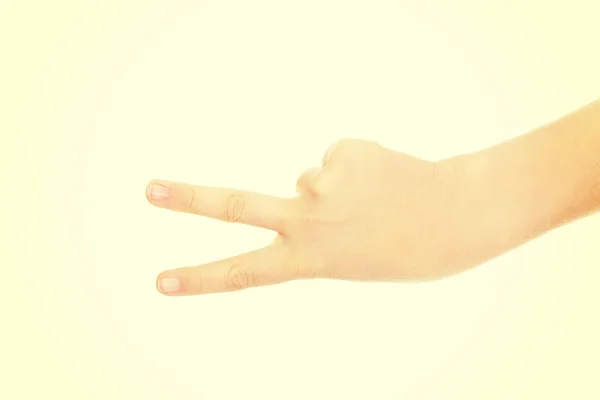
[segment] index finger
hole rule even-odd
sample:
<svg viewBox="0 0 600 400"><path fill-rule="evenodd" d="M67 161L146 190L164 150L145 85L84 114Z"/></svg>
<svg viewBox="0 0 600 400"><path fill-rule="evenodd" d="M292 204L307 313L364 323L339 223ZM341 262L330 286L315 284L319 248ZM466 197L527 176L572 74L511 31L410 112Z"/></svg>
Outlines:
<svg viewBox="0 0 600 400"><path fill-rule="evenodd" d="M147 198L153 205L175 211L190 213L223 221L239 223L272 230L284 234L285 224L289 217L291 212L292 199L287 199L245 191L215 187L193 185L161 180L154 180L148 186L146 192Z"/></svg>

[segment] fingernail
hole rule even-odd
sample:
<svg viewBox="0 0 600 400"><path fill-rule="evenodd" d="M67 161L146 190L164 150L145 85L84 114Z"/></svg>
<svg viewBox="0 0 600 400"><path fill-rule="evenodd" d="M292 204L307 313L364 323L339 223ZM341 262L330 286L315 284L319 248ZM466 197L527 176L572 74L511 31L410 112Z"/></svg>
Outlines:
<svg viewBox="0 0 600 400"><path fill-rule="evenodd" d="M163 200L169 197L170 193L170 189L168 187L158 184L154 183L148 186L147 193L148 197L153 200Z"/></svg>
<svg viewBox="0 0 600 400"><path fill-rule="evenodd" d="M180 287L180 283L178 279L176 278L164 278L159 280L158 284L158 288L160 292L164 293L168 293L178 291Z"/></svg>

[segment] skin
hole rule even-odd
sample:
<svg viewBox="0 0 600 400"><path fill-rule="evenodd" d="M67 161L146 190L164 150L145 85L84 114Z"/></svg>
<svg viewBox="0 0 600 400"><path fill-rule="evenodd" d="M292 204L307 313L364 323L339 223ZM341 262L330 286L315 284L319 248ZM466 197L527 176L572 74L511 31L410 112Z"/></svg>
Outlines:
<svg viewBox="0 0 600 400"><path fill-rule="evenodd" d="M157 276L157 290L169 296L195 295L234 291L302 279L324 278L361 281L418 281L439 279L466 271L567 223L595 212L600 206L600 100L517 138L477 152L435 162L427 161L385 148L374 142L359 140L344 140L331 147L324 156L322 167L308 170L297 181L298 197L281 198L229 189L198 186L161 180L150 181L146 193L149 203L161 208L269 229L277 233L275 241L264 248L217 262L168 270Z"/></svg>

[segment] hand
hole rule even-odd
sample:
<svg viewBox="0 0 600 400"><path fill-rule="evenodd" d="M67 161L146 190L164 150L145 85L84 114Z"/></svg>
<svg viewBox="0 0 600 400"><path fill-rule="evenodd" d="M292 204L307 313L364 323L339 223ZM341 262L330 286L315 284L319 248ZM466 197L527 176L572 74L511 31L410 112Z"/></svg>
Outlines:
<svg viewBox="0 0 600 400"><path fill-rule="evenodd" d="M494 248L490 230L486 228L475 193L461 178L461 173L452 162L429 162L387 149L373 142L347 139L337 143L324 157L322 167L308 170L297 181L298 196L294 198L280 198L234 190L197 186L157 180L148 185L147 198L154 206L269 229L278 233L274 242L265 248L206 265L180 268L163 272L158 278L157 287L162 293L170 295L193 295L231 291L280 283L296 279L327 278L350 280L420 280L435 279L457 273L496 255L498 249Z"/></svg>

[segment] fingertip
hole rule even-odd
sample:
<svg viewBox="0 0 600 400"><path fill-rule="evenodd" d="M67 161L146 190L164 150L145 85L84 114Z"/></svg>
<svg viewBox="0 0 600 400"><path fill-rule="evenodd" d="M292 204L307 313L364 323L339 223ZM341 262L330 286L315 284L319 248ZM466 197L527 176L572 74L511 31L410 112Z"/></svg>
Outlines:
<svg viewBox="0 0 600 400"><path fill-rule="evenodd" d="M172 295L177 294L181 292L181 282L179 278L159 275L156 281L156 289L161 293L165 295Z"/></svg>
<svg viewBox="0 0 600 400"><path fill-rule="evenodd" d="M171 195L171 187L166 185L164 181L160 181L155 179L150 182L147 186L146 191L146 197L149 202L153 203L162 201L168 199Z"/></svg>
<svg viewBox="0 0 600 400"><path fill-rule="evenodd" d="M156 180L152 180L147 184L145 192L146 198L149 202L152 202L151 195L151 188L155 181Z"/></svg>

